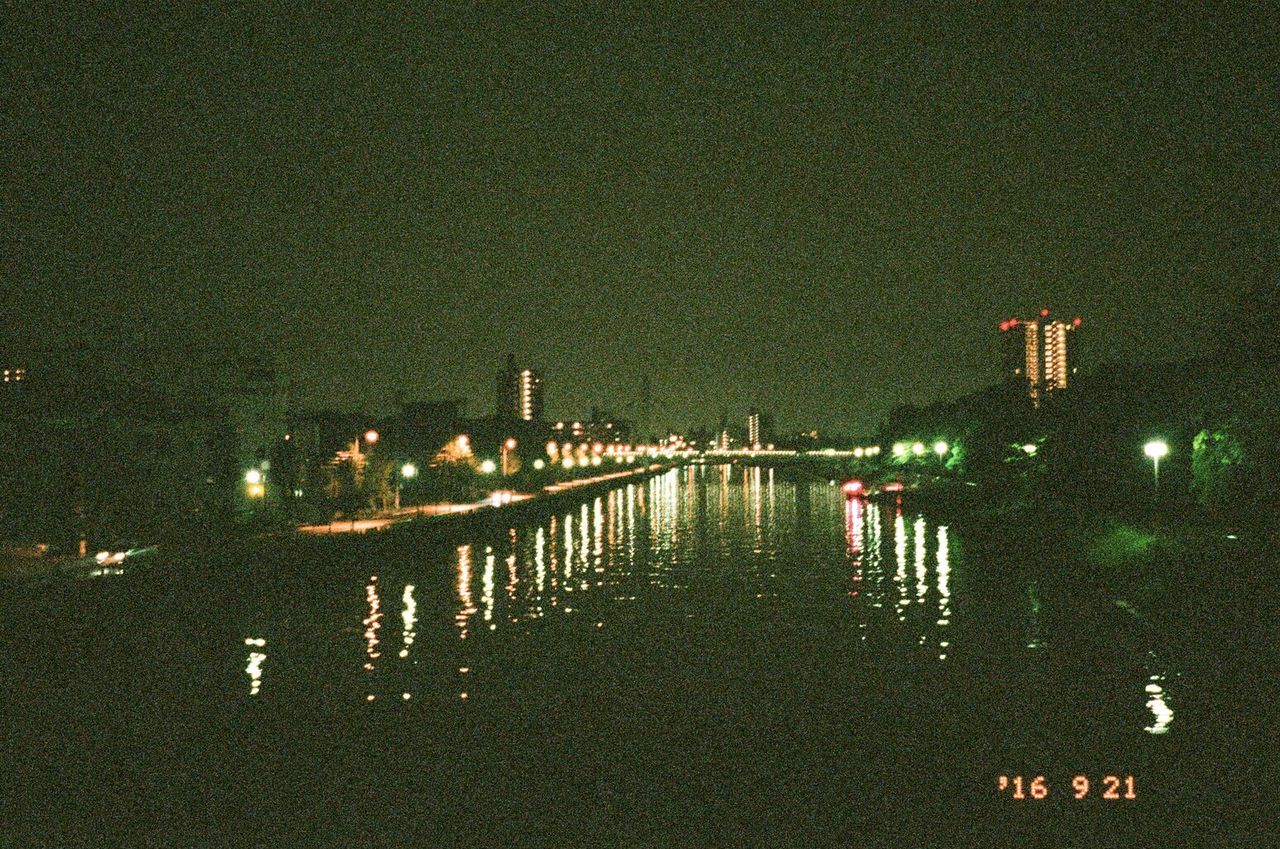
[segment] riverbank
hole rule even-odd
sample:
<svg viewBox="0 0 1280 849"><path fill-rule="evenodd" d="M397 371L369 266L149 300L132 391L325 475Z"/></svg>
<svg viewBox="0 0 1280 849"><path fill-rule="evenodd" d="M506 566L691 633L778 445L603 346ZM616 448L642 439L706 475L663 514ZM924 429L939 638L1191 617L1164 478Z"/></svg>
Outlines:
<svg viewBox="0 0 1280 849"><path fill-rule="evenodd" d="M572 502L597 495L622 484L645 479L676 467L675 463L654 463L646 466L547 485L536 493L496 492L487 499L476 503L424 505L350 521L339 521L329 524L299 526L291 536L297 539L322 539L335 534L399 539L406 535L438 535L458 532L494 522L526 521Z"/></svg>
<svg viewBox="0 0 1280 849"><path fill-rule="evenodd" d="M948 522L955 533L976 548L1004 547L1020 580L1036 581L1043 591L1073 605L1085 599L1116 611L1116 616L1184 663L1219 657L1224 650L1257 652L1266 644L1262 623L1275 616L1275 593L1280 581L1265 533L1243 529L1212 517L1196 515L1178 517L1155 513L1127 516L1111 515L1067 502L1044 502L1002 506L998 509L967 506L948 499L908 498L903 506Z"/></svg>

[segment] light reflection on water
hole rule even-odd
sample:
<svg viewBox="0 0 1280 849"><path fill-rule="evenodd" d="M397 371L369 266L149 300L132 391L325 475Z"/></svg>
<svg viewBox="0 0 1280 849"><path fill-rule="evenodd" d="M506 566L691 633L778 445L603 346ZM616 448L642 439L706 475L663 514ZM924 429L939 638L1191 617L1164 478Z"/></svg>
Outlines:
<svg viewBox="0 0 1280 849"><path fill-rule="evenodd" d="M494 659L512 639L556 640L562 632L539 630L547 626L606 633L618 617L707 619L712 626L723 615L755 617L789 614L795 619L829 619L843 624L823 639L857 646L890 664L928 664L940 670L954 668L956 654L975 638L963 614L969 609L963 569L958 572L949 528L923 516L904 513L901 503L846 500L837 485L787 480L764 468L690 466L619 488L529 525L502 529L448 549L444 562L423 562L411 569L370 575L364 583L360 690L366 700L420 701L434 693L465 701L494 691L485 674L496 667ZM1167 691L1169 672L1152 656L1143 682L1148 734L1165 734L1174 717ZM1018 591L1026 628L1013 650L1041 652L1045 645L1037 584ZM260 693L266 652L254 651L245 662L252 696ZM385 616L402 621L399 650L383 654ZM399 591L383 595L382 583L392 581Z"/></svg>

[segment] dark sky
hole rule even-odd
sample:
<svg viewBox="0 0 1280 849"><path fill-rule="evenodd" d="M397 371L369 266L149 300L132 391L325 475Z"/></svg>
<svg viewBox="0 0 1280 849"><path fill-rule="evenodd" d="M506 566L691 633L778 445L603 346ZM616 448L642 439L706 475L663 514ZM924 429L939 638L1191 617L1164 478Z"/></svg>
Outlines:
<svg viewBox="0 0 1280 849"><path fill-rule="evenodd" d="M545 369L549 415L582 416L592 404L626 410L651 375L656 423L710 423L757 403L785 425L870 430L892 404L954 398L995 378L995 327L1003 317L1043 306L1084 316L1093 356L1129 361L1205 350L1231 293L1274 274L1277 233L1278 38L1264 3L1214 11L1117 9L1104 15L1085 2L1032 11L977 3L941 14L926 7L805 12L618 4L619 10L549 4L404 4L300 13L300 5L80 8L5 2L0 147L3 166L2 266L6 335L18 347L80 345L85 338L164 347L192 340L275 350L307 402L383 406L395 397L464 396L475 415L492 409L493 374L507 350Z"/></svg>

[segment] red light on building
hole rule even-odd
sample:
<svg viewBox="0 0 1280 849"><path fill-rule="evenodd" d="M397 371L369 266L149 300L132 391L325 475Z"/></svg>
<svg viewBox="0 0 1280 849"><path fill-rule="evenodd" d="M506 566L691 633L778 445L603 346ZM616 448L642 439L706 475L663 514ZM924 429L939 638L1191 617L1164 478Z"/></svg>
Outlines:
<svg viewBox="0 0 1280 849"><path fill-rule="evenodd" d="M1049 314L1049 310L1047 309L1042 309L1039 314L1043 317L1047 317Z"/></svg>
<svg viewBox="0 0 1280 849"><path fill-rule="evenodd" d="M1000 327L1000 331L1004 332L1010 329L1010 323L1007 321L1001 322Z"/></svg>
<svg viewBox="0 0 1280 849"><path fill-rule="evenodd" d="M1075 317L1072 322L1074 327L1079 327L1082 323L1082 319L1079 317Z"/></svg>
<svg viewBox="0 0 1280 849"><path fill-rule="evenodd" d="M901 482L889 482L881 485L880 489L885 492L902 492L904 487Z"/></svg>

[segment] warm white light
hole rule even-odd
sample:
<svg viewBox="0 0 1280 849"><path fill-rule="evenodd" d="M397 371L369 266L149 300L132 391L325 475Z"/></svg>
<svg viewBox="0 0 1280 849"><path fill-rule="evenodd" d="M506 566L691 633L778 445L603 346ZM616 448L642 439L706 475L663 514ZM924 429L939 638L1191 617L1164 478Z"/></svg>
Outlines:
<svg viewBox="0 0 1280 849"><path fill-rule="evenodd" d="M376 430L370 429L364 433L364 440L370 444L377 442L379 435Z"/></svg>
<svg viewBox="0 0 1280 849"><path fill-rule="evenodd" d="M1169 452L1169 446L1164 440L1152 440L1145 444L1144 449L1144 453L1153 460L1157 460L1166 456Z"/></svg>
<svg viewBox="0 0 1280 849"><path fill-rule="evenodd" d="M246 482L250 484L260 484L263 480L261 471L255 468L256 469L251 469L246 473L245 478Z"/></svg>
<svg viewBox="0 0 1280 849"><path fill-rule="evenodd" d="M539 458L534 460L533 466L535 470L540 470L544 469L546 464L543 460Z"/></svg>
<svg viewBox="0 0 1280 849"><path fill-rule="evenodd" d="M417 467L411 463L405 463L401 468L401 475L405 478L412 478L416 476L418 471Z"/></svg>
<svg viewBox="0 0 1280 849"><path fill-rule="evenodd" d="M940 440L934 443L933 448L934 452L940 457L946 454L949 449L948 443L944 441Z"/></svg>
<svg viewBox="0 0 1280 849"><path fill-rule="evenodd" d="M925 451L925 445L921 442L916 442L912 444L911 449L912 453L917 456L923 455Z"/></svg>
<svg viewBox="0 0 1280 849"><path fill-rule="evenodd" d="M480 465L480 471L485 474L492 474L496 469L496 465L493 460L485 459Z"/></svg>

